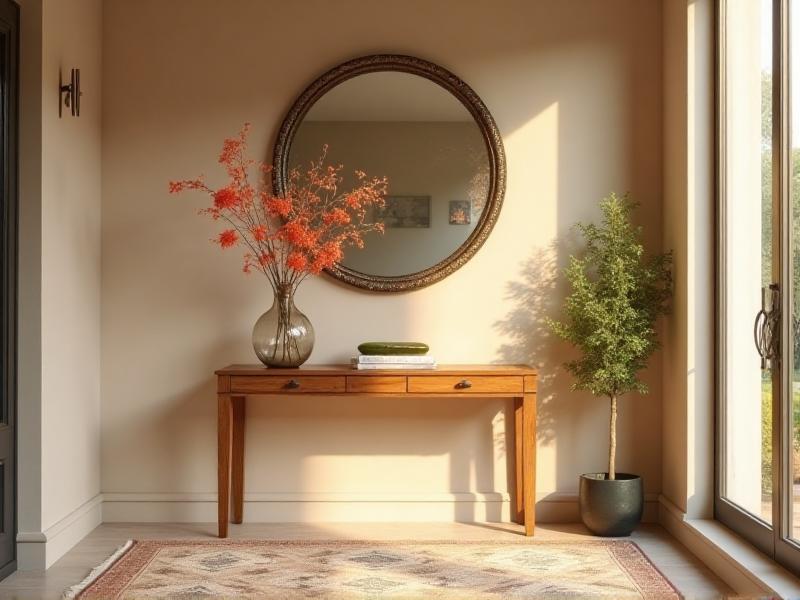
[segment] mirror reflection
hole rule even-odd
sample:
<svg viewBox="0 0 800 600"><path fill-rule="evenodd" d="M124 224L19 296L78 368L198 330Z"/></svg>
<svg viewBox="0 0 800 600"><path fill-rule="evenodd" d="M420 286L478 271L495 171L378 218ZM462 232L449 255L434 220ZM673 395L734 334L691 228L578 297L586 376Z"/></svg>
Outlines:
<svg viewBox="0 0 800 600"><path fill-rule="evenodd" d="M390 184L385 208L370 216L385 223L385 234L372 233L366 236L364 250L349 249L340 265L366 274L380 276L402 276L422 271L448 258L466 241L477 225L487 203L490 184L490 164L485 142L479 126L462 103L441 86L421 76L402 72L387 71L362 74L345 81L331 89L309 109L296 131L289 153L289 165L304 167L319 157L320 149L327 144L329 164L344 164L344 187L354 187L353 170L359 169L375 176L386 176Z"/></svg>

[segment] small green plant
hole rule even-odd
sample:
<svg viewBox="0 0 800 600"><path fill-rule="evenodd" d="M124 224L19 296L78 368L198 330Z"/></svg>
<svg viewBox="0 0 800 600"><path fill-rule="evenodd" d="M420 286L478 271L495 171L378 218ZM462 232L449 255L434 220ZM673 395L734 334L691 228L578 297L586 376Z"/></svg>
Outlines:
<svg viewBox="0 0 800 600"><path fill-rule="evenodd" d="M641 228L632 224L631 215L637 205L626 196L619 197L613 193L599 203L603 216L601 225L577 224L586 242L586 250L582 257L571 256L565 275L571 286L571 294L565 299L565 321L548 320L555 334L577 347L580 357L563 365L574 377L573 389L586 390L597 396L609 397L610 402L609 455L608 478L615 479L617 401L619 396L630 391L648 393L648 387L637 376L659 344L656 327L658 317L667 313L671 291L671 252L646 258L641 238Z"/></svg>

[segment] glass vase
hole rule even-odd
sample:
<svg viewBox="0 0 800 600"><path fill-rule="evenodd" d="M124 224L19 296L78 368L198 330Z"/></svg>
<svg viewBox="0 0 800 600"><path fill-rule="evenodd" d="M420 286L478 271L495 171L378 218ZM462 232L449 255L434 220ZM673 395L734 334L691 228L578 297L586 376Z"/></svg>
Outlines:
<svg viewBox="0 0 800 600"><path fill-rule="evenodd" d="M294 305L294 289L287 285L279 285L276 290L272 307L259 318L255 324L252 337L255 353L262 362L269 367L297 368L308 359L313 349L314 341L314 331L310 320Z"/></svg>

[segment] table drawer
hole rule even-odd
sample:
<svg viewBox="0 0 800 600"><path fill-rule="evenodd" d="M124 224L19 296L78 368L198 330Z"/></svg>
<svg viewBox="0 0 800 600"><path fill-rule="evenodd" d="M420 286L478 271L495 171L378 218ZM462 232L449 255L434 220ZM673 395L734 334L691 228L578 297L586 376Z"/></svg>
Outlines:
<svg viewBox="0 0 800 600"><path fill-rule="evenodd" d="M523 392L523 378L519 376L481 376L473 377L467 376L408 376L408 393L463 393L467 394L492 393L515 394Z"/></svg>
<svg viewBox="0 0 800 600"><path fill-rule="evenodd" d="M346 378L341 376L231 376L231 393L273 393L277 392L286 393L340 393L346 390Z"/></svg>
<svg viewBox="0 0 800 600"><path fill-rule="evenodd" d="M347 391L357 393L402 393L406 392L406 376L347 376Z"/></svg>

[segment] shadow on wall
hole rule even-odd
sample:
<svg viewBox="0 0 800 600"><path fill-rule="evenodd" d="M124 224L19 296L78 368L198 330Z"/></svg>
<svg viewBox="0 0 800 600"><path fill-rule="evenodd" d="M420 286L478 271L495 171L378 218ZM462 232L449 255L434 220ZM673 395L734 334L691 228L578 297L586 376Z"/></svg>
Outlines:
<svg viewBox="0 0 800 600"><path fill-rule="evenodd" d="M511 302L513 307L505 319L495 323L495 328L507 341L498 347L498 363L522 363L536 367L538 371L537 398L537 441L541 444L551 444L555 439L555 413L553 404L558 397L562 403L569 397L562 393L569 384L568 376L560 364L553 364L552 356L569 356L570 347L555 337L547 323L547 318L560 318L559 310L565 293L558 281L561 268L558 264L558 257L569 254L564 243L554 240L549 246L536 249L522 264L519 278L506 284L505 299Z"/></svg>
<svg viewBox="0 0 800 600"><path fill-rule="evenodd" d="M552 241L549 245L534 249L530 256L521 263L519 277L506 284L504 299L509 302L512 308L505 318L494 323L495 329L506 341L498 347L496 363L524 363L535 367L538 372L537 395L537 445L539 449L538 462L546 467L539 476L539 487L545 490L571 491L577 488L576 469L592 467L580 456L578 438L584 441L588 395L571 390L572 378L563 367L563 362L573 357L576 352L571 346L554 335L547 322L548 318L563 319L562 308L568 285L561 274L571 254L579 253L577 233L573 230L567 235ZM572 432L573 436L563 437L564 431ZM553 482L546 481L549 476L556 478Z"/></svg>
<svg viewBox="0 0 800 600"><path fill-rule="evenodd" d="M540 478L552 472L556 491L571 491L577 487L577 471L605 471L606 428L608 408L604 398L594 398L589 392L572 390L573 378L562 365L577 355L574 347L555 336L548 324L548 318L564 319L563 304L570 287L562 273L572 255L580 255L582 243L576 230L572 229L568 235L555 240L548 246L536 249L522 263L518 278L507 283L505 299L513 306L506 317L493 325L506 341L498 347L496 363L526 363L538 369L537 405L537 440L540 451L539 463L546 465ZM620 407L623 418L618 446L618 462L631 472L644 473L648 467L639 449L658 444L651 434L652 428L646 422L653 417L647 414L649 398L631 392L622 397ZM657 375L648 368L640 376L654 390L658 389ZM581 455L577 448L582 445L596 448L597 452ZM652 487L646 488L648 492L657 486L658 477L651 477ZM657 353L649 363L657 365L661 361ZM541 488L548 490L552 484L541 480ZM572 434L564 437L564 431Z"/></svg>

